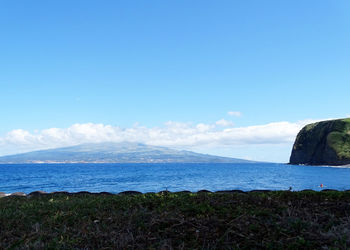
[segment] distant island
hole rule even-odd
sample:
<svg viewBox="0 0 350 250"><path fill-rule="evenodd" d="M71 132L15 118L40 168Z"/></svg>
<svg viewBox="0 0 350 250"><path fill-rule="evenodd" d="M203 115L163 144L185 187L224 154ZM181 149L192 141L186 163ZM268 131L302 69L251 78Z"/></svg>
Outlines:
<svg viewBox="0 0 350 250"><path fill-rule="evenodd" d="M338 119L336 120L331 120L319 122L307 125L300 131L296 138L290 159L290 164L320 165L332 165L337 166L350 164L350 119Z"/></svg>
<svg viewBox="0 0 350 250"><path fill-rule="evenodd" d="M240 159L203 154L182 150L177 150L164 147L147 145L140 143L127 142L117 143L110 143L83 144L75 146L30 152L26 153L0 157L0 163L5 164L36 163L254 163L251 161Z"/></svg>

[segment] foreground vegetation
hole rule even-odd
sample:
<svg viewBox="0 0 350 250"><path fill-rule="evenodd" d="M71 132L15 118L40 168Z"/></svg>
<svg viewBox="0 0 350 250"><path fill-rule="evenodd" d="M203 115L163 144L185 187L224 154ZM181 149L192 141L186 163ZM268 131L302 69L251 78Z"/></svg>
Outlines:
<svg viewBox="0 0 350 250"><path fill-rule="evenodd" d="M197 249L301 249L305 248L345 249L350 247L350 192L329 191L325 192L305 191L299 192L278 191L274 192L242 192L210 193L206 192L192 193L171 193L167 192L144 194L123 194L116 195L80 193L74 194L62 193L39 195L32 195L24 197L14 196L0 198L0 249L58 249Z"/></svg>

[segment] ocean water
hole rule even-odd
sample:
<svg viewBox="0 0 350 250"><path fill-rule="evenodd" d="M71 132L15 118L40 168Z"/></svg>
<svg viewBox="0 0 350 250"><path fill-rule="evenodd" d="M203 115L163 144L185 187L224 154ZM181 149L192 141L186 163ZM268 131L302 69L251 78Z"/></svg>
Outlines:
<svg viewBox="0 0 350 250"><path fill-rule="evenodd" d="M76 192L80 191L99 192L103 191L117 193L122 191L133 190L143 192L158 192L163 190L176 191L188 190L193 192L204 189L213 191L239 189L245 191L257 189L286 190L290 187L294 190L301 190L306 189L321 190L321 183L326 188L341 190L350 189L350 168L343 168L308 166L301 166L267 163L258 163L254 164L32 164L0 165L0 192L10 193L17 192L29 193L33 191L41 190L46 192L61 191Z"/></svg>

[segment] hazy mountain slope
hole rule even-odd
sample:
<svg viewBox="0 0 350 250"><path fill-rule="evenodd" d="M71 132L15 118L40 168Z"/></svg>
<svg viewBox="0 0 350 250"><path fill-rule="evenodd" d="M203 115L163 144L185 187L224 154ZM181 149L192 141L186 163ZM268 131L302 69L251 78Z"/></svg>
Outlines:
<svg viewBox="0 0 350 250"><path fill-rule="evenodd" d="M77 163L81 162L92 163L96 162L103 163L176 163L208 163L212 162L219 163L245 163L250 161L239 159L195 153L190 151L183 151L171 149L164 147L153 146L137 143L124 142L122 143L109 143L85 144L69 147L37 151L14 155L0 157L0 163L48 163L52 162L67 163Z"/></svg>

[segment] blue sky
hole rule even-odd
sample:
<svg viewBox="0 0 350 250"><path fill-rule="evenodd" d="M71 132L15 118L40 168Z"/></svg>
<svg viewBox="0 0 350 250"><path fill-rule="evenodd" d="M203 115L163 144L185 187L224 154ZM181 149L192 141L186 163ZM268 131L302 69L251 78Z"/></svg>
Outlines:
<svg viewBox="0 0 350 250"><path fill-rule="evenodd" d="M198 151L260 160L287 161L292 142L292 134L307 121L344 117L350 114L348 97L350 90L350 1L271 1L204 1L85 1L0 1L0 27L1 31L0 48L0 112L1 116L0 137L0 155L70 143L67 132L75 124L90 124L95 134L99 124L128 131L136 126L139 132L141 127L151 133L158 128L170 137L170 131L186 126L196 130L191 135L197 138L209 133L216 138L227 129L247 129L270 124L297 126L287 132L289 139L271 140L266 136L276 137L269 132L263 137L267 141L254 141L254 136L244 140L230 137L224 141L199 147L197 143L185 142L170 146L184 147ZM45 143L47 131L53 132L52 128L61 129L60 135L49 134L57 139L55 143ZM240 116L227 114L231 111L240 112ZM78 129L79 133L90 139L90 134L85 134ZM13 130L20 137L14 141ZM218 125L220 119L230 123ZM204 131L199 124L210 126ZM143 142L152 143L151 136ZM129 135L135 140L135 133ZM103 140L97 136L94 140Z"/></svg>

